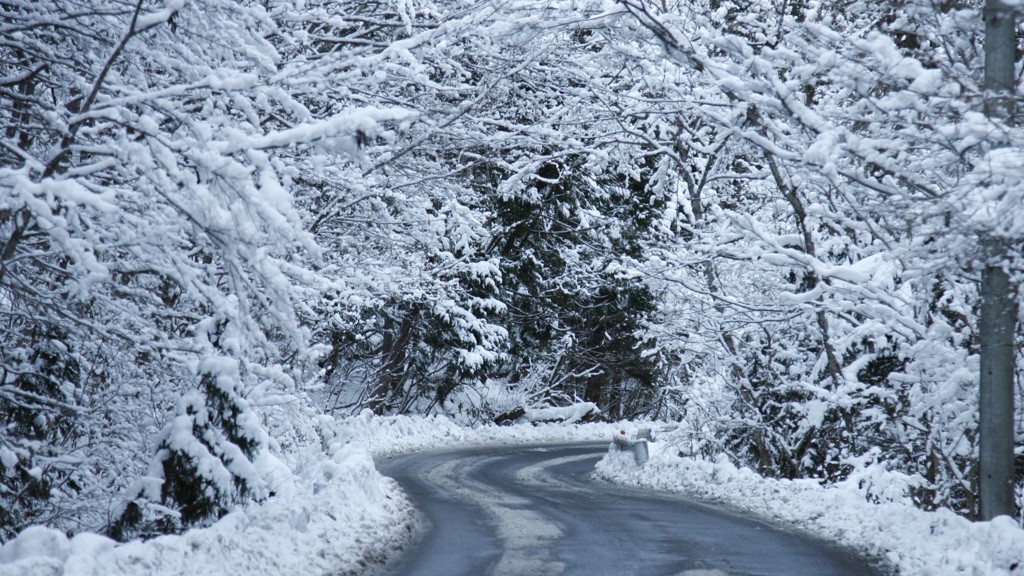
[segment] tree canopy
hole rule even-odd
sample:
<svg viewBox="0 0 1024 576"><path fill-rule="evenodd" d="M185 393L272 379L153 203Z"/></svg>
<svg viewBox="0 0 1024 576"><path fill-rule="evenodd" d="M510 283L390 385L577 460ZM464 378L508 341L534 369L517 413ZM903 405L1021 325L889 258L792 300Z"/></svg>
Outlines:
<svg viewBox="0 0 1024 576"><path fill-rule="evenodd" d="M123 538L178 531L215 520L238 504L271 496L252 462L317 437L317 415L439 413L470 422L504 421L521 409L593 401L604 417L679 420L695 455L726 456L770 476L837 482L868 464L903 474L917 504L977 516L981 274L991 268L1005 274L1016 307L1021 270L1024 134L1012 114L993 114L984 79L983 2L727 0L535 2L208 0L3 0L0 11L0 542L31 523L109 532ZM1024 423L1015 418L1017 513L1024 502ZM1018 61L1003 106L1015 111L1021 93ZM1019 339L1019 308L1006 312Z"/></svg>

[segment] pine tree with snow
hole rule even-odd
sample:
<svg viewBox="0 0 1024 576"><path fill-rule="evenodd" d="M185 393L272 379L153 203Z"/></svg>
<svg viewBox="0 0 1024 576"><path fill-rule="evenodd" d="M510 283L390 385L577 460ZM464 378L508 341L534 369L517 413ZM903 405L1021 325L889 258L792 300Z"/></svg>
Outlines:
<svg viewBox="0 0 1024 576"><path fill-rule="evenodd" d="M66 466L52 466L63 447L76 433L73 403L67 392L79 383L80 367L75 353L64 341L64 333L52 327L39 334L37 341L24 347L12 346L6 351L0 369L0 380L4 385L0 398L0 541L6 540L28 525L42 521L53 514L50 491L67 480L69 472Z"/></svg>
<svg viewBox="0 0 1024 576"><path fill-rule="evenodd" d="M199 363L199 389L188 393L179 401L174 418L164 429L147 477L137 482L134 496L119 517L107 530L112 536L122 541L138 535L182 532L190 527L206 525L222 517L240 503L265 498L265 489L251 461L267 440L255 413L241 393L242 381L241 364L235 357L221 353L212 353ZM224 337L226 323L218 323L211 335L214 350L236 349L237 345Z"/></svg>

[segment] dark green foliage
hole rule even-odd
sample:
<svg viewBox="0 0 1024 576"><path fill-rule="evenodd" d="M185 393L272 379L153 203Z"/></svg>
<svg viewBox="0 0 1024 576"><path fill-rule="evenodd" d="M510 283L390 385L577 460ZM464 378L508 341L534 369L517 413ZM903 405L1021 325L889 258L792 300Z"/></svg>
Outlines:
<svg viewBox="0 0 1024 576"><path fill-rule="evenodd" d="M808 399L807 394L796 387L786 385L783 376L786 369L786 360L776 357L771 336L765 333L765 340L759 348L747 347L749 357L739 384L739 394L733 408L741 418L726 431L725 446L744 461L752 463L758 472L765 475L791 478L800 477L800 456L809 446L798 444L794 446L789 440L798 430L802 417L795 407Z"/></svg>
<svg viewBox="0 0 1024 576"><path fill-rule="evenodd" d="M74 442L76 435L73 400L69 392L75 389L80 379L80 364L74 352L65 341L65 333L55 328L50 328L29 348L12 348L4 353L0 381L7 383L0 397L0 449L4 454L0 459L0 541L6 541L27 525L43 522L52 514L51 492L59 486L75 486L69 479L72 470L54 461L65 446Z"/></svg>
<svg viewBox="0 0 1024 576"><path fill-rule="evenodd" d="M118 540L181 532L189 528L208 524L224 516L238 503L262 496L258 487L251 484L251 475L240 475L237 471L241 468L251 469L250 462L261 445L261 438L252 435L252 412L237 391L238 373L235 361L220 357L213 359L219 368L201 373L201 389L186 396L180 404L177 415L164 431L150 470L162 478L158 499L152 491L139 487L122 512L107 528L107 534Z"/></svg>
<svg viewBox="0 0 1024 576"><path fill-rule="evenodd" d="M212 482L201 474L196 461L189 455L180 450L172 449L165 445L161 448L169 453L162 462L164 478L161 494L162 503L171 506L181 515L177 519L166 515L158 521L157 528L162 533L176 533L187 527L198 525L206 521L218 519L228 512L228 505L231 499ZM236 490L243 488L236 483Z"/></svg>
<svg viewBox="0 0 1024 576"><path fill-rule="evenodd" d="M586 340L576 349L572 363L579 366L599 366L599 371L583 379L583 400L595 402L611 419L643 416L651 410L651 403L655 396L658 373L656 358L643 354L650 349L651 343L641 339L642 319L655 311L655 301L649 288L641 283L612 279L601 286L593 297L581 303L575 332L586 335Z"/></svg>
<svg viewBox="0 0 1024 576"><path fill-rule="evenodd" d="M609 418L638 416L649 410L658 373L656 361L644 353L654 344L641 339L642 324L656 309L655 297L642 280L609 272L609 267L624 257L640 257L639 237L649 228L660 203L644 179L618 175L607 178L588 173L580 160L570 156L558 162L550 161L538 166L533 186L513 196L495 198L494 225L499 232L491 244L491 251L501 257L503 299L509 306L510 358L507 376L513 383L525 377L541 358L549 358L557 372L550 377L559 384L551 391L553 396L561 395L595 402Z"/></svg>
<svg viewBox="0 0 1024 576"><path fill-rule="evenodd" d="M762 341L746 341L742 349L746 351L747 361L739 376L738 395L732 408L740 418L725 429L726 447L743 461L751 464L761 475L786 478L815 478L831 481L840 480L848 470L843 463L846 458L858 452L852 408L827 402L827 386L815 387L792 377L794 373L799 374L807 369L802 355L793 355L786 346L777 348L776 341L787 342L798 341L803 349L813 350L816 346L813 335L799 331L782 330L775 333L764 331Z"/></svg>
<svg viewBox="0 0 1024 576"><path fill-rule="evenodd" d="M44 515L48 507L47 502L50 497L51 482L47 475L31 473L35 461L30 458L26 460L19 459L12 468L8 468L0 461L0 541L5 541L13 537L23 528L36 522L44 520Z"/></svg>
<svg viewBox="0 0 1024 576"><path fill-rule="evenodd" d="M447 292L390 300L384 306L367 312L367 319L331 328L332 350L321 364L327 371L328 382L341 378L343 366L358 367L347 375L351 381L365 380L364 389L352 405L368 408L379 414L407 412L414 409L424 411L444 406L451 394L462 385L484 380L504 350L503 329L496 323L504 313L494 299L498 285L490 276L471 273L473 261L458 254L451 254L455 262L437 263L437 275ZM481 360L477 362L465 360L470 356ZM340 386L334 391L340 394L346 390ZM351 407L336 404L334 410Z"/></svg>
<svg viewBox="0 0 1024 576"><path fill-rule="evenodd" d="M240 396L234 385L236 381L232 379L230 385L218 381L219 377L208 372L201 375L201 384L206 400L206 411L208 419L206 426L223 434L226 441L240 449L245 457L249 459L254 457L259 446L259 439L250 435L243 427L247 417L252 416L248 406ZM193 434L198 438L202 438L204 430L196 428ZM244 492L246 488L242 480L238 479L240 492Z"/></svg>
<svg viewBox="0 0 1024 576"><path fill-rule="evenodd" d="M126 542L136 537L144 537L152 535L158 535L159 532L148 534L141 531L140 528L143 524L144 518L143 509L139 501L133 500L126 504L125 508L120 515L116 518L107 526L106 533L109 537L120 542Z"/></svg>
<svg viewBox="0 0 1024 576"><path fill-rule="evenodd" d="M11 398L0 397L0 404L5 432L23 438L52 441L70 434L73 428L66 390L74 389L79 377L79 364L73 353L62 340L59 332L51 330L40 341L35 349L30 351L25 363L18 367L19 373L13 379L11 386L15 391Z"/></svg>

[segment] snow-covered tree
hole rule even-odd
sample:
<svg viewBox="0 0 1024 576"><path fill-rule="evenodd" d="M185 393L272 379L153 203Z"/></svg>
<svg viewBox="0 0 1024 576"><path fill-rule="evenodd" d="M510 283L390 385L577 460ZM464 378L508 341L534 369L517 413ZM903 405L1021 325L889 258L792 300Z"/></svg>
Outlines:
<svg viewBox="0 0 1024 576"><path fill-rule="evenodd" d="M686 419L696 453L729 455L770 475L840 480L867 458L908 475L919 505L977 513L978 402L980 276L1003 272L1012 284L1020 274L1020 129L1009 115L994 114L982 78L982 1L889 3L738 0L536 2L203 0L9 0L0 6L0 532L4 539L26 524L44 522L72 531L111 524L123 536L200 525L265 492L253 462L311 433L310 411L434 412L485 420L522 406L593 400L608 417L656 416ZM994 241L1004 253L984 256Z"/></svg>
<svg viewBox="0 0 1024 576"><path fill-rule="evenodd" d="M193 377L195 364L208 355L197 343L196 328L212 317L229 317L241 341L234 357L262 393L295 394L309 360L307 310L299 296L319 282L313 266L320 252L284 185L290 164L280 149L314 147L358 133L376 134L378 123L402 112L362 109L328 115L308 114L286 126L271 120L298 109L288 89L297 83L277 78L281 56L268 38L276 28L260 3L211 2L111 2L16 2L3 4L3 90L0 99L4 127L0 176L0 304L4 344L1 399L38 423L68 421L42 451L30 424L3 428L4 477L49 485L48 497L62 502L49 515L13 513L73 529L83 525L96 529L106 523L105 497L80 506L98 491L126 488L124 479L145 473L146 454L156 451L159 432L179 401L206 385ZM207 35L216 28L217 42Z"/></svg>
<svg viewBox="0 0 1024 576"><path fill-rule="evenodd" d="M1016 147L1013 129L982 116L979 51L980 6L903 2L896 8L887 5L753 2L698 2L666 9L644 2L622 2L622 7L660 41L669 65L677 65L710 96L686 109L697 121L749 149L741 156L749 169L730 178L751 196L721 206L733 257L765 273L757 276L767 294L725 281L719 292L700 287L720 303L710 309L740 314L769 328L743 329L722 341L727 351L755 361L733 361L733 395L722 398L752 417L748 457L768 472L836 478L845 474L847 458L872 446L885 445L890 464L925 479L917 496L924 506L946 505L970 514L975 511L976 400L970 387L977 374L977 303L978 230L1013 230L1006 191L978 195L1008 178L999 159L1005 146ZM947 350L946 361L936 363L933 349ZM746 377L766 377L759 386ZM721 279L722 257L715 259Z"/></svg>
<svg viewBox="0 0 1024 576"><path fill-rule="evenodd" d="M227 320L207 319L197 328L200 347L208 350L197 367L199 388L185 394L179 401L172 420L159 434L156 453L145 477L138 481L134 493L110 528L111 534L121 541L139 534L176 533L188 528L209 523L223 516L238 503L266 498L267 490L252 461L260 449L266 449L267 439L258 416L244 397L245 389L241 357L244 340Z"/></svg>

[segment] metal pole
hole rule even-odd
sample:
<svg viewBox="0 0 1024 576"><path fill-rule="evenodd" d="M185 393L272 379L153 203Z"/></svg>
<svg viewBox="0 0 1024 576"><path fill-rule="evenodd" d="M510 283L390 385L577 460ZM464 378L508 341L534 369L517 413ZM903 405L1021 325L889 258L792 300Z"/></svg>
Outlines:
<svg viewBox="0 0 1024 576"><path fill-rule="evenodd" d="M981 300L979 326L981 351L980 363L979 444L979 518L985 520L1015 513L1014 494L1014 341L1018 313L1015 289L1006 270L1007 256L1007 240L987 235L981 239L983 266L980 290ZM984 11L985 29L985 69L986 113L990 116L1013 123L1015 89L1014 75L1016 40L1016 13L1001 0L986 0Z"/></svg>

